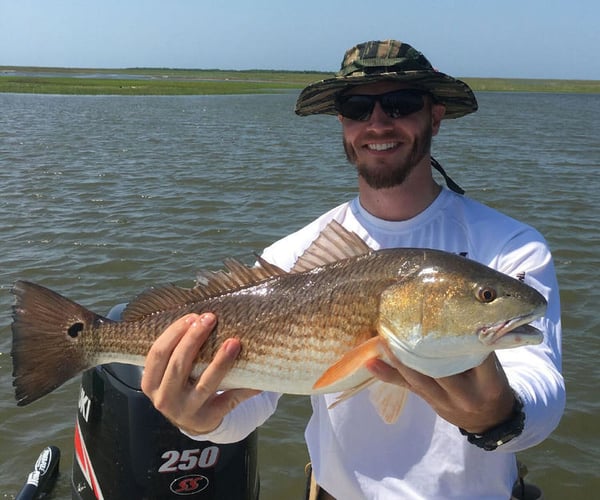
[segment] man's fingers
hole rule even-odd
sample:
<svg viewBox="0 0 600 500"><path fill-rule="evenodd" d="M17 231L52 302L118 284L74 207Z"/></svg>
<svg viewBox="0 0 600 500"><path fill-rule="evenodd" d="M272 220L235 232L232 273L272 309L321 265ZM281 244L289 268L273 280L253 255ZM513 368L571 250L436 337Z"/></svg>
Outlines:
<svg viewBox="0 0 600 500"><path fill-rule="evenodd" d="M151 347L146 357L145 365L142 378L142 390L147 394L159 387L168 364L171 355L176 346L187 330L196 315L187 315L179 319L170 325L158 338Z"/></svg>
<svg viewBox="0 0 600 500"><path fill-rule="evenodd" d="M210 412L205 414L204 419L194 418L194 428L198 428L198 421L203 419L204 431L199 433L204 433L217 427L221 423L222 418L242 402L260 393L262 391L250 389L235 389L218 392L222 381L234 363L241 349L240 341L232 338L225 341L216 354L213 360L203 372L190 395L190 401L195 408L204 406L208 410L210 405Z"/></svg>
<svg viewBox="0 0 600 500"><path fill-rule="evenodd" d="M203 399L206 399L214 394L220 387L221 382L233 365L241 349L241 344L239 339L231 338L226 340L218 350L214 358L201 375L195 386L196 393L200 395Z"/></svg>
<svg viewBox="0 0 600 500"><path fill-rule="evenodd" d="M168 327L155 342L148 354L141 387L159 411L175 425L193 434L203 434L217 427L225 415L242 402L262 391L247 389L237 389L218 392L222 387L222 382L233 365L241 350L240 340L233 338L227 339L217 351L213 359L204 370L196 383L190 383L190 379L198 353L216 325L216 317L210 313L200 315L190 314L181 318Z"/></svg>
<svg viewBox="0 0 600 500"><path fill-rule="evenodd" d="M210 313L199 315L190 315L188 322L188 328L175 347L172 353L166 369L164 378L171 384L182 387L188 384L190 375L192 371L194 363L202 346L210 334L216 322L215 316Z"/></svg>
<svg viewBox="0 0 600 500"><path fill-rule="evenodd" d="M196 314L190 314L180 318L170 325L158 338L151 347L146 359L142 380L142 389L147 395L159 388L168 369L173 354L184 337L189 349L190 343L195 356L202 343L212 328L212 326L205 325L215 321L214 316L210 314L203 315L202 323L198 323L201 317ZM188 332L193 334L186 338ZM193 335L194 331L201 336Z"/></svg>

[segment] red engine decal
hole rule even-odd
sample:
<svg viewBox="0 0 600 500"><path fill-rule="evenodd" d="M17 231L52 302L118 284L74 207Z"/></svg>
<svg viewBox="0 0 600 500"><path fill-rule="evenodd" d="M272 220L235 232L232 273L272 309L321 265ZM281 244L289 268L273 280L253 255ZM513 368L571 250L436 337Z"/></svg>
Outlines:
<svg viewBox="0 0 600 500"><path fill-rule="evenodd" d="M76 421L74 441L75 453L76 459L83 474L86 480L90 486L95 496L99 500L103 500L104 498L103 494L93 468L78 422Z"/></svg>
<svg viewBox="0 0 600 500"><path fill-rule="evenodd" d="M208 487L209 483L208 479L204 476L200 475L188 475L175 479L170 486L170 490L177 495L191 495L202 491Z"/></svg>

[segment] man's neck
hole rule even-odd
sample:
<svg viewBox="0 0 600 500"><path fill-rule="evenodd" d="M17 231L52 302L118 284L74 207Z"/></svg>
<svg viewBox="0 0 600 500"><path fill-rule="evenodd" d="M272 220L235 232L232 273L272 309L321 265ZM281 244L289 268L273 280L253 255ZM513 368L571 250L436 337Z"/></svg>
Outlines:
<svg viewBox="0 0 600 500"><path fill-rule="evenodd" d="M420 175L411 176L401 185L385 189L372 189L360 176L358 181L359 191L359 197L362 207L373 215L381 219L399 221L411 219L426 209L437 197L441 191L441 187L434 181L430 169Z"/></svg>

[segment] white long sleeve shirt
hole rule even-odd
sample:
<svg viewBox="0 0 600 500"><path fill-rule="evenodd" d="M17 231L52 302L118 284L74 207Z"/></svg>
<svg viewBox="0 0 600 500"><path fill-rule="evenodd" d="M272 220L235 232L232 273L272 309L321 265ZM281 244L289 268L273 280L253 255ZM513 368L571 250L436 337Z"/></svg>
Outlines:
<svg viewBox="0 0 600 500"><path fill-rule="evenodd" d="M539 290L549 300L546 315L533 324L544 332L544 342L539 345L496 351L512 387L522 399L526 416L524 431L521 435L492 452L485 451L469 443L456 427L441 418L418 396L411 394L398 421L390 425L380 420L365 390L329 411L328 406L336 399L336 394L312 396L313 414L306 429L305 436L317 482L336 498L345 500L362 499L508 499L517 474L514 453L543 441L558 424L565 405L565 389L561 371L561 331L559 294L551 255L543 237L532 228L468 198L444 188L439 196L426 210L408 221L387 221L376 218L362 208L358 198L338 206L299 231L277 242L265 250L263 258L288 270L332 218L360 236L373 249L400 247L434 248L461 254L514 277L525 272L525 282ZM280 394L262 393L237 407L214 432L193 438L218 442L233 442L243 438L260 425L275 411Z"/></svg>

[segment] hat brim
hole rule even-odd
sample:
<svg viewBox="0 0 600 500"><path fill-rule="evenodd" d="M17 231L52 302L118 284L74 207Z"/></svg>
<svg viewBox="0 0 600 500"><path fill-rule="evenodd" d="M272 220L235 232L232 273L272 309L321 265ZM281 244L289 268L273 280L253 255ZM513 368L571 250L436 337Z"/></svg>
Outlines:
<svg viewBox="0 0 600 500"><path fill-rule="evenodd" d="M470 87L464 82L437 71L408 71L404 72L395 72L371 74L364 74L330 78L308 85L300 94L297 100L295 111L300 116L319 114L338 115L335 106L335 95L352 87L387 80L408 83L414 88L421 88L432 94L437 101L446 107L444 119L457 118L473 112L478 109L477 101Z"/></svg>

